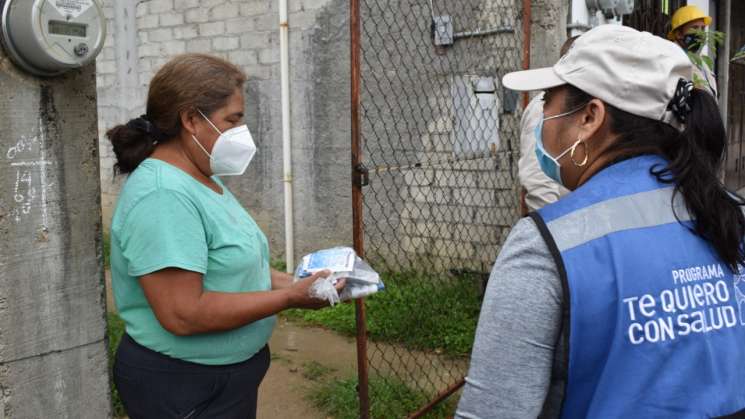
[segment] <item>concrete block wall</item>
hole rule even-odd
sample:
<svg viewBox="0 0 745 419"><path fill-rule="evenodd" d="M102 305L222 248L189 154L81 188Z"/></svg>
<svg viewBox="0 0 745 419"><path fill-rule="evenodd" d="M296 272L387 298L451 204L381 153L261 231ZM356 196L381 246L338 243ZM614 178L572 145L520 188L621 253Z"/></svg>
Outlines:
<svg viewBox="0 0 745 419"><path fill-rule="evenodd" d="M102 255L98 141L96 127L96 79L92 65L59 77L39 79L16 69L0 49L0 171L0 418L104 418L110 416L110 408L105 323L103 259Z"/></svg>
<svg viewBox="0 0 745 419"><path fill-rule="evenodd" d="M103 52L99 58L98 90L101 134L106 129L143 113L149 80L162 65L175 55L186 52L208 53L222 57L240 66L248 76L246 87L246 121L258 146L258 154L243 177L225 177L227 185L239 198L269 237L272 254L279 258L284 252L283 180L281 133L278 13L276 0L105 0L110 32ZM289 2L291 93L296 246L296 255L332 245L351 244L351 212L349 114L348 7L345 0L297 0ZM115 200L124 179L112 176L114 157L107 140L101 135L104 222L109 223Z"/></svg>

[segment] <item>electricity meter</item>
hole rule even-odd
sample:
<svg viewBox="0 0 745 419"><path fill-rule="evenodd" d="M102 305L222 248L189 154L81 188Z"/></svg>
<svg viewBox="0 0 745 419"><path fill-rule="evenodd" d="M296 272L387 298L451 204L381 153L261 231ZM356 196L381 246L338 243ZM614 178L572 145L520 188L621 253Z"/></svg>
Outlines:
<svg viewBox="0 0 745 419"><path fill-rule="evenodd" d="M634 0L586 0L587 7L591 10L600 10L606 18L618 17L633 13L635 6Z"/></svg>
<svg viewBox="0 0 745 419"><path fill-rule="evenodd" d="M83 66L93 61L100 51L105 40L106 22L102 7L97 0L0 0L2 11L0 26L2 43L10 59L20 67L35 75L44 76L57 75L69 70Z"/></svg>

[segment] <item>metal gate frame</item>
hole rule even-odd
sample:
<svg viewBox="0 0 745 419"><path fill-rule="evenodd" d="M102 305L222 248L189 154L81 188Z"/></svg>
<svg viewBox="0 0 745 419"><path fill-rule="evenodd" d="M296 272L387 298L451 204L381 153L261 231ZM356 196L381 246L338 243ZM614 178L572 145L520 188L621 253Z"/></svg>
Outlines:
<svg viewBox="0 0 745 419"><path fill-rule="evenodd" d="M351 80L351 164L353 219L353 247L360 257L365 257L363 211L363 196L362 187L367 186L367 170L363 164L361 144L361 21L360 4L362 0L350 0L350 58ZM360 419L368 419L370 414L369 371L365 304L363 299L356 299L355 304L356 338L358 379L359 415ZM523 40L521 60L523 69L530 69L531 0L522 0L522 24ZM438 404L454 393L465 384L465 376L440 392L428 403L407 417L418 418L430 411ZM523 107L527 105L529 98L526 92L522 97Z"/></svg>

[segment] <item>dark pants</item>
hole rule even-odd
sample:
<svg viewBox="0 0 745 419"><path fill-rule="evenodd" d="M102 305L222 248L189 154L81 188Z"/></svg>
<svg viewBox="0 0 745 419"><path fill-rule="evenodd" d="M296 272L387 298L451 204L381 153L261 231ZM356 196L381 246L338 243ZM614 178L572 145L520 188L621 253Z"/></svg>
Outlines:
<svg viewBox="0 0 745 419"><path fill-rule="evenodd" d="M114 367L114 381L126 410L131 419L160 419L173 418L204 419L209 418L232 419L255 419L258 387L266 373L270 362L270 354L267 345L251 358L241 363L221 366L213 366L197 364L173 358L151 350L136 343L132 338L125 334L122 339L117 351Z"/></svg>

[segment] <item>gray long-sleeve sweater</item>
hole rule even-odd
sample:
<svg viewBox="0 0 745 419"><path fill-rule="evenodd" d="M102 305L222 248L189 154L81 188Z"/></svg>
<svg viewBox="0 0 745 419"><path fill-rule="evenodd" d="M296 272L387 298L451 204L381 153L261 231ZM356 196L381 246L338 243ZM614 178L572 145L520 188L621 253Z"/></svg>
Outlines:
<svg viewBox="0 0 745 419"><path fill-rule="evenodd" d="M565 354L566 349L561 336L563 294L561 280L554 260L534 221L525 217L514 226L493 267L482 306L466 383L456 414L456 418L468 419L505 418L554 418L559 417L567 368Z"/></svg>

